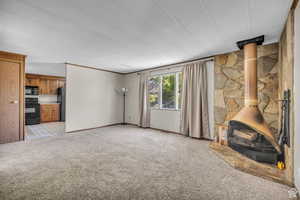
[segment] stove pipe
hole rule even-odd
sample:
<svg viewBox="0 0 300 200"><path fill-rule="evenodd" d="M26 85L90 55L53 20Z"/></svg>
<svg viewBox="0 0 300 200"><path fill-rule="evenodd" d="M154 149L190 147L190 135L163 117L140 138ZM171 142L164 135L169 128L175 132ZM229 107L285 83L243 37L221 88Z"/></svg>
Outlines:
<svg viewBox="0 0 300 200"><path fill-rule="evenodd" d="M241 110L231 121L239 122L251 128L257 132L265 137L280 154L281 150L278 144L272 132L269 128L265 121L263 116L260 111L258 107L257 86L257 45L261 45L264 41L264 36L258 36L260 37L242 41L236 43L240 49L244 49L244 62L245 84L245 97L244 102L245 106Z"/></svg>

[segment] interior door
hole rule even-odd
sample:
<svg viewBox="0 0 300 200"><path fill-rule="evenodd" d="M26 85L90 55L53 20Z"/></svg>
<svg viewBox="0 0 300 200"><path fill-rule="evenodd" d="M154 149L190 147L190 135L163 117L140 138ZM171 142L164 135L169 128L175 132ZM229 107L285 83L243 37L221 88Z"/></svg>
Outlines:
<svg viewBox="0 0 300 200"><path fill-rule="evenodd" d="M16 141L20 140L20 109L19 105L20 83L20 64L11 62L0 61L0 116L0 143L4 143Z"/></svg>

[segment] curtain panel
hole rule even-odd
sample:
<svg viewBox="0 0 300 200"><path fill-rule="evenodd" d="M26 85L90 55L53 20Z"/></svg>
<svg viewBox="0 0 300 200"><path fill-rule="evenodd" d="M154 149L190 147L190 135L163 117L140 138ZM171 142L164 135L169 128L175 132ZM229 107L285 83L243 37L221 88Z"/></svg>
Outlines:
<svg viewBox="0 0 300 200"><path fill-rule="evenodd" d="M139 91L139 112L140 116L139 125L141 127L147 128L150 127L150 104L148 100L149 96L148 89L148 83L149 73L147 72L145 72L140 74Z"/></svg>
<svg viewBox="0 0 300 200"><path fill-rule="evenodd" d="M207 71L205 62L198 62L196 63L187 64L183 69L183 80L181 114L181 133L187 136L195 138L203 138L210 139L209 122L208 104L207 89Z"/></svg>

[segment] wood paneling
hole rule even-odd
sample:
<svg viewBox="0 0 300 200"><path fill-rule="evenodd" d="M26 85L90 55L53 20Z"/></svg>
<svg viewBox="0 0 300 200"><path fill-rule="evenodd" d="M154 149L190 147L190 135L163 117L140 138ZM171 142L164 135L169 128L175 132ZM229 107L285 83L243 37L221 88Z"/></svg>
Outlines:
<svg viewBox="0 0 300 200"><path fill-rule="evenodd" d="M60 115L59 116L60 111L59 104L41 104L40 107L40 112L41 122L50 122L59 121Z"/></svg>
<svg viewBox="0 0 300 200"><path fill-rule="evenodd" d="M294 73L294 11L295 10L291 9L285 26L280 39L279 44L279 55L280 61L278 73L279 75L279 99L283 99L283 91L287 89L291 90L291 94L290 111L294 111L294 97L293 95L294 91L293 86L294 88L294 79L293 81ZM286 168L285 173L287 178L290 182L294 182L294 136L295 132L294 127L295 122L294 119L294 113L295 112L290 112L290 140L291 144L289 148L286 144L284 148L286 164L285 162Z"/></svg>
<svg viewBox="0 0 300 200"><path fill-rule="evenodd" d="M12 53L4 52L0 51L0 114L0 143L4 143L16 141L24 139L24 68L25 56Z"/></svg>

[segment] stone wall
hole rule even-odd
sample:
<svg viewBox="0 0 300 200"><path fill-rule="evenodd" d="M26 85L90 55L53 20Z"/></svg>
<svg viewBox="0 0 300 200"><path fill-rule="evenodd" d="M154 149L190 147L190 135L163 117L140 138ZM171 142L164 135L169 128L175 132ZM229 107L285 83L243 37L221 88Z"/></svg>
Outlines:
<svg viewBox="0 0 300 200"><path fill-rule="evenodd" d="M234 115L238 113L240 109L244 106L244 58L243 51L237 51L231 53L215 56L215 97L214 101L215 117L215 135L217 132L219 125L228 125L228 121L233 118ZM278 131L279 108L278 101L278 83L279 85L278 76L278 43L268 45L258 46L258 87L259 107L266 121L269 125L276 136Z"/></svg>

